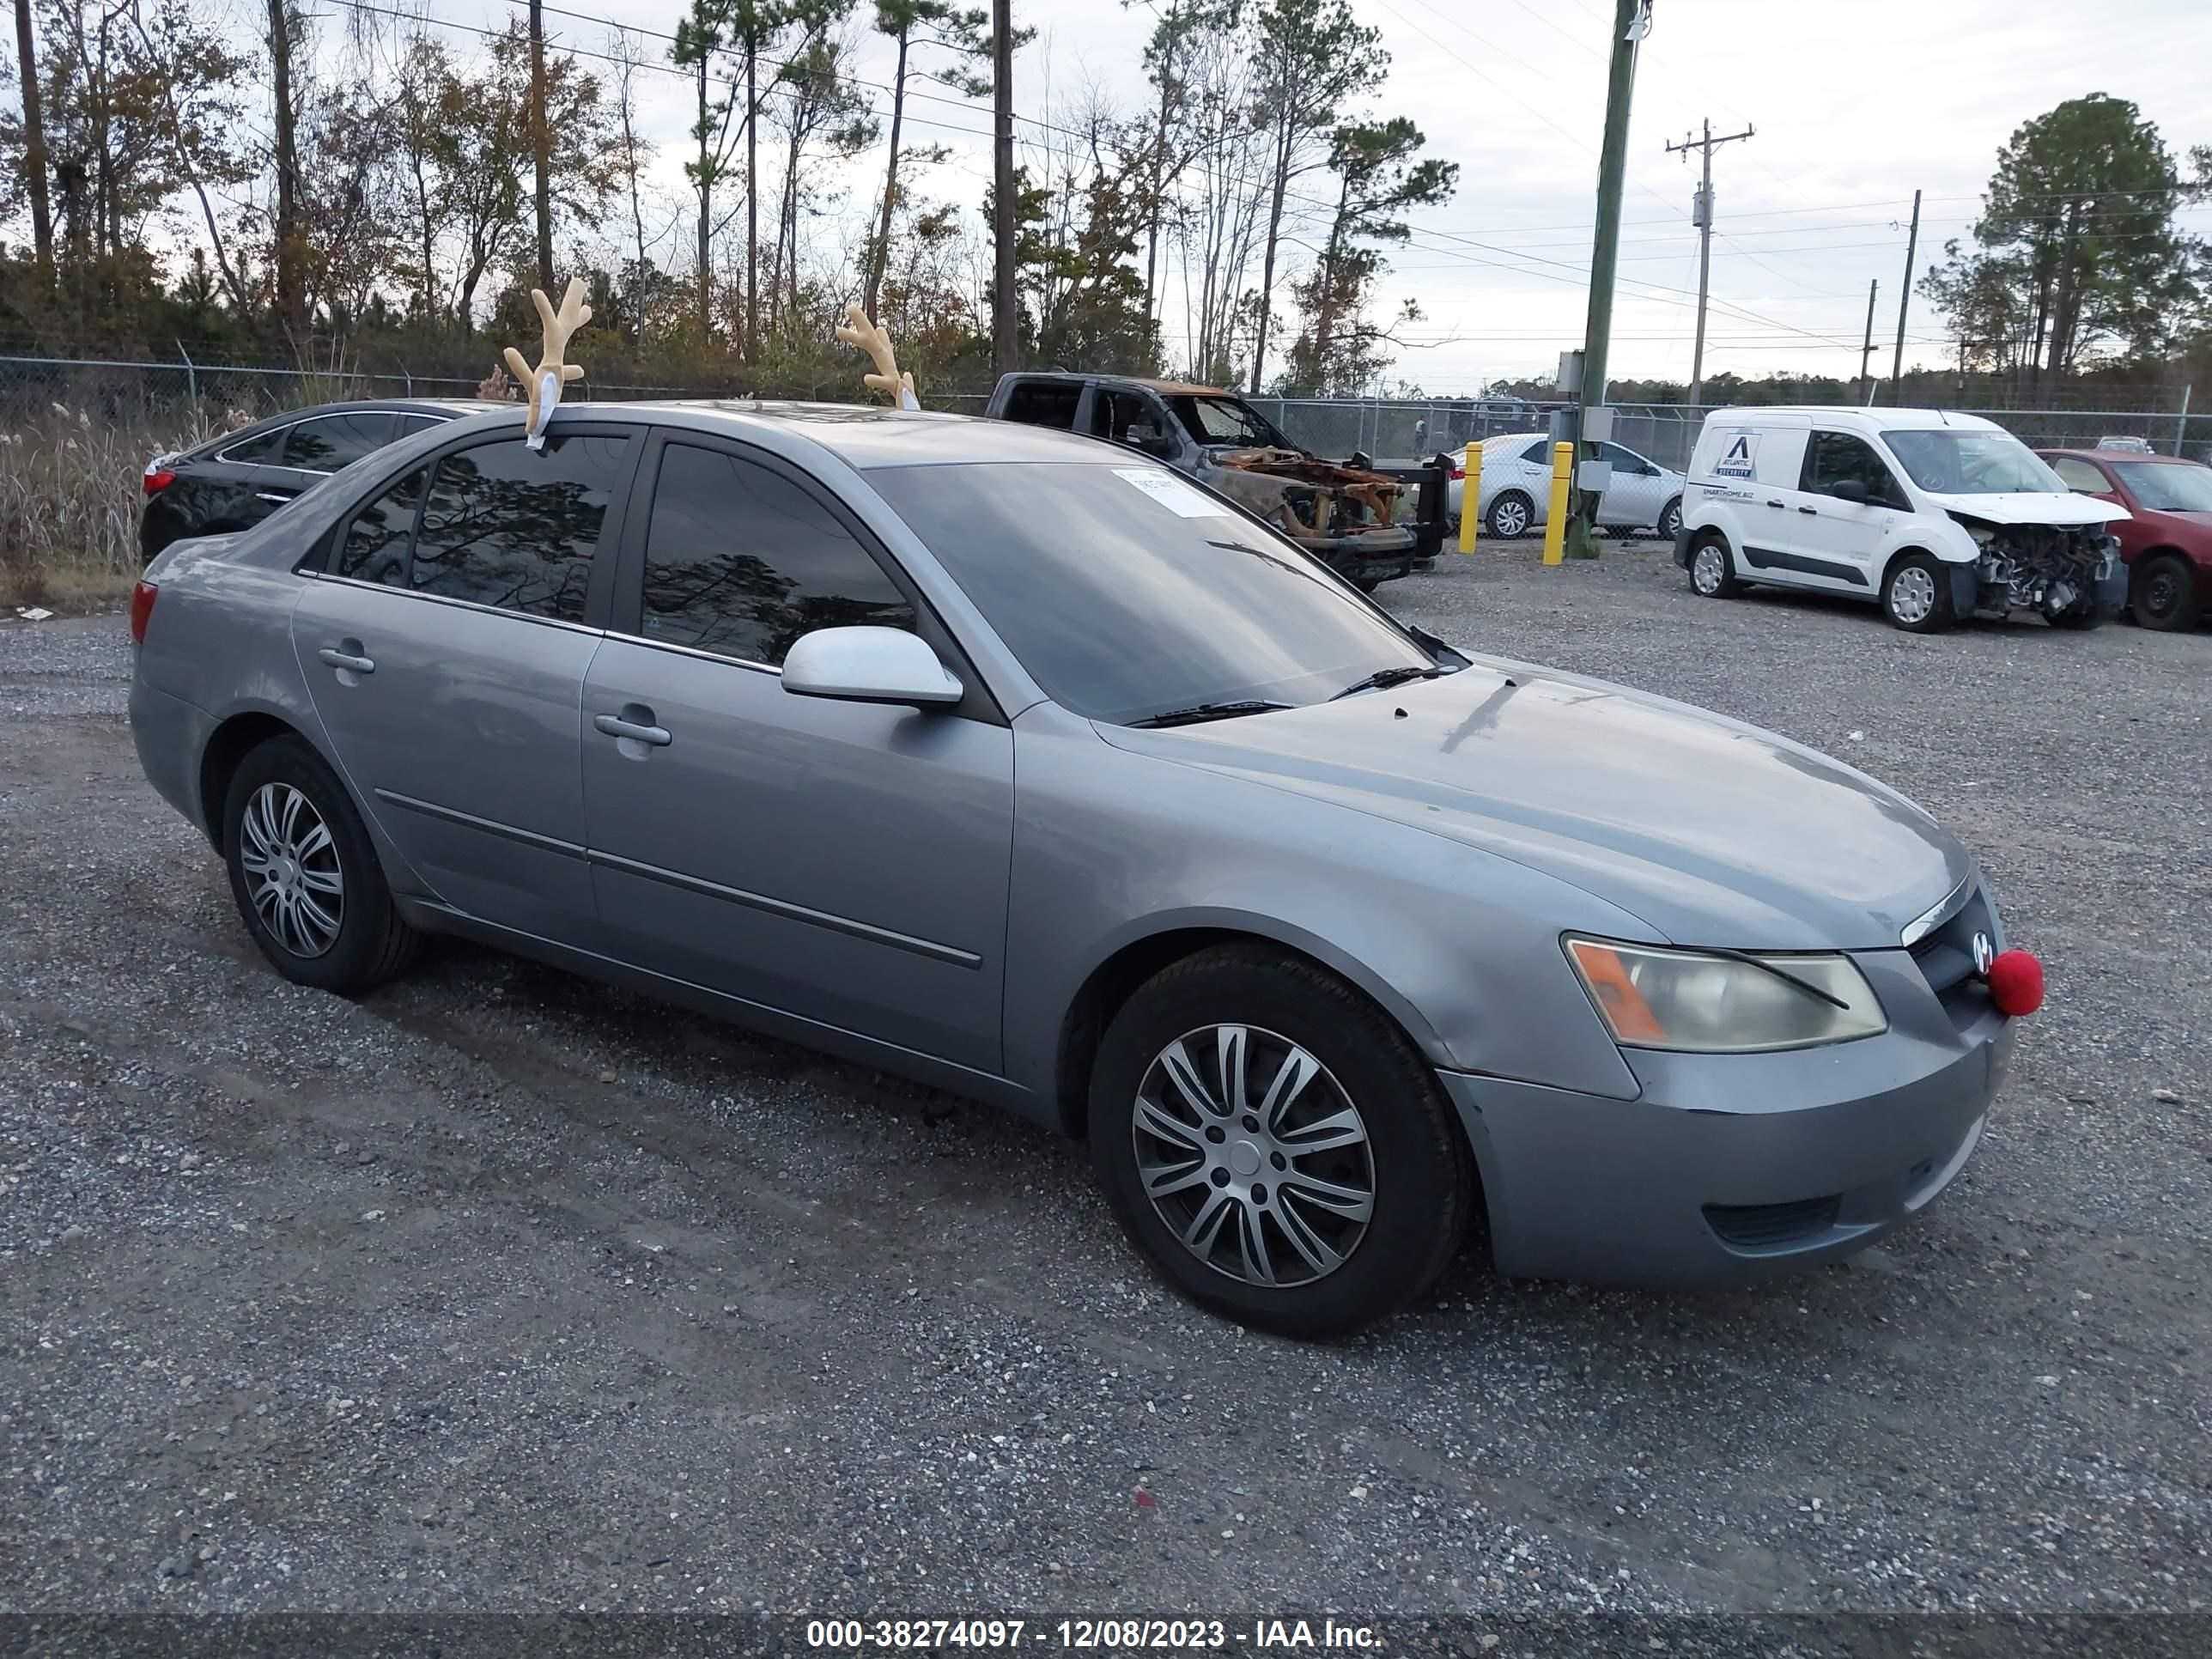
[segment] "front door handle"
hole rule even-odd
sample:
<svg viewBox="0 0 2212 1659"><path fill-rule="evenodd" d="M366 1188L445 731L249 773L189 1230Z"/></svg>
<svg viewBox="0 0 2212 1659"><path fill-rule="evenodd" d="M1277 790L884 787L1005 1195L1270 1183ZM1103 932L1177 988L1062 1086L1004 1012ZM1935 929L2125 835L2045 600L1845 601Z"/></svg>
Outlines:
<svg viewBox="0 0 2212 1659"><path fill-rule="evenodd" d="M363 653L360 641L348 639L335 646L324 646L317 653L320 660L332 668L363 676L374 672L374 661Z"/></svg>
<svg viewBox="0 0 2212 1659"><path fill-rule="evenodd" d="M1796 509L1799 513L1808 515L1818 516L1818 509L1809 506L1801 506Z"/></svg>
<svg viewBox="0 0 2212 1659"><path fill-rule="evenodd" d="M279 505L287 503L295 497L291 493L266 490L256 491L257 497L260 500Z"/></svg>
<svg viewBox="0 0 2212 1659"><path fill-rule="evenodd" d="M593 724L596 730L607 736L656 747L670 745L672 736L666 729L651 722L651 713L633 705L624 710L625 714L640 714L643 719L632 719L613 714L601 714L594 716Z"/></svg>
<svg viewBox="0 0 2212 1659"><path fill-rule="evenodd" d="M1779 510L1784 507L1784 503L1778 500L1769 500L1765 503L1768 507Z"/></svg>

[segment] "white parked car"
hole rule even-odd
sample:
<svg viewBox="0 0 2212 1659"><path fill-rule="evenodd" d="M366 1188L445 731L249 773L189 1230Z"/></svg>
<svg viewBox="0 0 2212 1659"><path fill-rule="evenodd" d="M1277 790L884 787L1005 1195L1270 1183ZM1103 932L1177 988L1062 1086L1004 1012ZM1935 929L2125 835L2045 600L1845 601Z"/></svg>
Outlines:
<svg viewBox="0 0 2212 1659"><path fill-rule="evenodd" d="M1727 598L1753 581L1878 600L1893 626L1928 633L1978 612L2034 610L2056 626L2089 628L2119 609L2127 583L2110 524L2130 516L2118 504L2075 493L2017 438L1987 419L1937 410L1801 407L1717 410L1707 416L1692 460L1675 556L1700 595Z"/></svg>
<svg viewBox="0 0 2212 1659"><path fill-rule="evenodd" d="M1544 526L1550 496L1553 440L1547 433L1530 432L1496 436L1484 441L1479 508L1485 534L1504 538L1517 537ZM1608 441L1595 446L1599 457L1612 464L1612 482L1601 499L1600 524L1620 529L1654 528L1663 537L1673 539L1679 527L1686 475L1662 467L1618 443ZM1455 524L1462 512L1464 478L1453 478L1447 488L1447 517Z"/></svg>

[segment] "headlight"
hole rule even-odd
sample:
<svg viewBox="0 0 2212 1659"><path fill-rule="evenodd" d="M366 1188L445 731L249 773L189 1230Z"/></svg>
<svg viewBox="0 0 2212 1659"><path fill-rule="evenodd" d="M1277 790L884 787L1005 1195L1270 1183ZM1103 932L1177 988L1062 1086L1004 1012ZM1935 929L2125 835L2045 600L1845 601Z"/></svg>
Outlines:
<svg viewBox="0 0 2212 1659"><path fill-rule="evenodd" d="M1880 1002L1857 967L1844 955L1718 953L1681 951L1569 937L1566 952L1616 1040L1625 1046L1714 1053L1742 1053L1803 1047L1872 1036L1887 1029Z"/></svg>

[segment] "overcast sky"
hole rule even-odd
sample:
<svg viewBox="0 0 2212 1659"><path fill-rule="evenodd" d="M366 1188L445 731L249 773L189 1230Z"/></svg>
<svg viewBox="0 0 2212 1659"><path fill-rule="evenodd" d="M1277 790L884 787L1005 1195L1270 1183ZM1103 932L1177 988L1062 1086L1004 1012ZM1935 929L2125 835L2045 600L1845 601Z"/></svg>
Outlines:
<svg viewBox="0 0 2212 1659"><path fill-rule="evenodd" d="M2019 124L2068 98L2097 90L2136 101L2178 155L2212 139L2212 2L2141 0L2098 6L2073 0L1656 0L1655 27L1641 50L1635 93L1612 358L1615 376L1689 376L1698 250L1688 213L1696 165L1663 149L1710 117L1717 134L1756 127L1756 137L1719 149L1706 371L1856 373L1869 280L1877 280L1876 364L1889 365L1913 190L1924 191L1920 267L1969 230L1998 147ZM1382 310L1410 294L1427 313L1395 370L1434 394L1467 392L1492 379L1553 371L1559 350L1581 343L1612 6L1608 0L1352 0L1356 13L1381 30L1394 66L1370 113L1410 115L1437 153L1462 165L1456 198L1417 216L1413 243L1394 252ZM1139 58L1152 13L1109 0L1014 0L1017 21L1039 33L1015 64L1017 116L1040 118L1091 85L1133 107L1146 95ZM922 182L932 197L977 204L990 170L988 107L938 102L909 106L955 156ZM583 49L604 46L609 23L671 31L682 0L548 0L608 22L548 18L559 39ZM643 77L670 188L681 190L689 89L672 76ZM1907 366L1948 360L1942 321L1916 297L1905 337ZM507 11L503 0L428 0L435 17L496 25ZM852 195L862 205L881 174L882 150L856 164ZM887 81L891 48L872 37L857 74ZM2200 206L2184 222L2212 234L2212 211Z"/></svg>

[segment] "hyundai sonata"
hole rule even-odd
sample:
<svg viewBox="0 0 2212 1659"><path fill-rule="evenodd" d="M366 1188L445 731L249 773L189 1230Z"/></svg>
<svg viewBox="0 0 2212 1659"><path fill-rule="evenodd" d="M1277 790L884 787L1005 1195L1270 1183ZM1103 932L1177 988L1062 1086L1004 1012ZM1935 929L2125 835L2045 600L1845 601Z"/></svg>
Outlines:
<svg viewBox="0 0 2212 1659"><path fill-rule="evenodd" d="M1105 1193L1134 1241L1183 1292L1240 1322L1304 1335L1351 1330L1421 1295L1477 1221L1502 1272L1684 1285L1726 1281L1843 1255L1929 1204L1974 1151L2008 1049L2011 1020L2041 995L1966 849L1898 793L1791 741L1677 703L1450 645L1392 619L1255 517L1159 465L1081 438L994 422L836 406L564 405L538 451L508 410L401 438L250 531L171 546L135 595L132 726L146 775L221 853L243 922L277 972L299 983L357 994L402 970L422 933L456 933L682 1001L1014 1111L1089 1142Z"/></svg>

